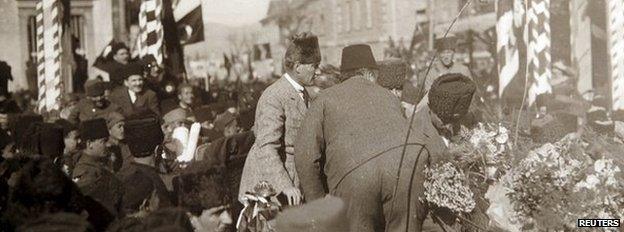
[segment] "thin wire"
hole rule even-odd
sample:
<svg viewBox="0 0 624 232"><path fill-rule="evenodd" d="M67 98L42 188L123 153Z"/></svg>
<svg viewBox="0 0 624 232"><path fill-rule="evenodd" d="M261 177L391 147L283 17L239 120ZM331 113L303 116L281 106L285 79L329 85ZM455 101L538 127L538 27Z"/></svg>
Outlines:
<svg viewBox="0 0 624 232"><path fill-rule="evenodd" d="M514 134L514 140L513 147L515 148L517 144L519 130L520 124L520 120L522 115L522 111L524 107L527 95L528 89L528 65L529 67L528 61L525 66L525 79L523 96L521 105L518 114L516 122L516 126ZM525 10L524 12L525 20L524 18L525 23L528 23L528 2L525 2L524 6ZM523 35L528 29L528 27L527 27L523 29ZM527 112L529 111L529 107L527 107ZM527 46L528 48L528 43Z"/></svg>
<svg viewBox="0 0 624 232"><path fill-rule="evenodd" d="M390 217L392 217L394 211L396 199L396 194L398 187L398 183L405 155L406 150L406 146L403 146L402 152L400 160L399 167L397 171L396 179L396 183L393 192L392 209L390 213ZM446 38L451 29L454 25L465 9L471 4L472 0L468 0L462 7L445 32L443 38ZM419 88L419 93L422 93L424 90L424 85L429 74L434 61L437 56L437 51L436 51L428 65L425 75L423 84ZM414 117L417 107L415 106L412 110L410 121L407 133L404 144L407 144L409 140L411 134ZM434 28L430 28L428 33L433 33ZM408 203L411 199L411 195L408 195ZM407 226L405 231L409 231L409 226ZM407 212L409 218L411 212ZM419 164L417 160L415 165Z"/></svg>

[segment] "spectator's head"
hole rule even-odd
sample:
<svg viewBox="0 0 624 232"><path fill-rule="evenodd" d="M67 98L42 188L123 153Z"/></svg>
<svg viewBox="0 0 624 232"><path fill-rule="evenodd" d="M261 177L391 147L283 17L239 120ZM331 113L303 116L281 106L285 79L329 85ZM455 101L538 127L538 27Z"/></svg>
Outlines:
<svg viewBox="0 0 624 232"><path fill-rule="evenodd" d="M85 84L85 87L86 97L93 102L94 106L98 108L102 108L106 107L107 104L105 94L106 88L106 84L103 82L96 79L92 80L88 80Z"/></svg>
<svg viewBox="0 0 624 232"><path fill-rule="evenodd" d="M65 154L72 153L78 150L78 146L79 142L80 142L79 137L78 127L74 124L64 119L60 119L55 122L58 126L62 128L65 148L64 152Z"/></svg>
<svg viewBox="0 0 624 232"><path fill-rule="evenodd" d="M91 156L102 157L106 156L105 151L106 143L110 135L108 131L106 120L98 118L81 122L79 127L80 135L84 153Z"/></svg>
<svg viewBox="0 0 624 232"><path fill-rule="evenodd" d="M455 123L465 115L467 114L472 100L473 95L476 90L476 86L474 82L467 77L461 74L444 74L436 79L432 85L431 89L428 94L429 100L429 106L431 110L435 115L434 120L437 118L445 125Z"/></svg>
<svg viewBox="0 0 624 232"><path fill-rule="evenodd" d="M345 80L350 78L356 76L362 77L368 80L375 82L377 78L378 72L378 67L374 57L371 49L369 45L363 44L357 44L355 45L351 45L346 47L342 49L341 67L340 67L343 78L341 79Z"/></svg>
<svg viewBox="0 0 624 232"><path fill-rule="evenodd" d="M180 84L178 87L178 99L181 105L185 107L189 107L193 105L195 101L195 97L194 88L192 85L186 84Z"/></svg>
<svg viewBox="0 0 624 232"><path fill-rule="evenodd" d="M223 231L233 222L231 216L228 211L231 199L229 190L225 181L226 173L226 169L222 167L211 167L201 162L194 162L188 167L178 176L173 180L174 190L177 194L180 206L191 212L195 219L199 220L210 226L213 230L206 231Z"/></svg>
<svg viewBox="0 0 624 232"><path fill-rule="evenodd" d="M124 64L128 64L130 56L128 47L123 43L119 42L121 43L115 43L112 47L111 53L113 54L113 59L119 63Z"/></svg>
<svg viewBox="0 0 624 232"><path fill-rule="evenodd" d="M237 122L236 115L232 113L229 111L225 111L224 113L217 115L217 116L214 122L215 129L222 132L224 136L225 137L229 137L236 134L239 131Z"/></svg>
<svg viewBox="0 0 624 232"><path fill-rule="evenodd" d="M405 62L400 59L394 59L393 58L379 62L379 76L377 80L378 84L383 87L390 90L394 95L401 99L402 95L403 87L406 81L407 72L409 67Z"/></svg>
<svg viewBox="0 0 624 232"><path fill-rule="evenodd" d="M175 128L186 125L187 122L188 124L188 116L187 112L183 109L179 108L172 110L163 116L163 121L162 130L166 135L170 135L173 131Z"/></svg>
<svg viewBox="0 0 624 232"><path fill-rule="evenodd" d="M145 69L146 74L147 72L148 77L158 77L162 71L161 67L158 64L158 63L154 57L155 56L149 55L144 59Z"/></svg>
<svg viewBox="0 0 624 232"><path fill-rule="evenodd" d="M129 65L123 70L124 84L129 90L133 92L138 93L142 92L144 87L144 82L143 71L140 65L134 64L130 64L132 65Z"/></svg>
<svg viewBox="0 0 624 232"><path fill-rule="evenodd" d="M61 156L64 150L63 131L60 127L52 123L37 122L29 126L29 127L24 134L21 140L18 140L18 148L20 152L25 155L41 155L53 159Z"/></svg>
<svg viewBox="0 0 624 232"><path fill-rule="evenodd" d="M124 126L125 140L135 160L142 158L152 157L157 147L163 143L163 133L157 119L153 118L146 118L144 119L139 119L127 120ZM153 158L149 161L153 162Z"/></svg>
<svg viewBox="0 0 624 232"><path fill-rule="evenodd" d="M314 84L313 82L316 75L320 73L319 68L321 57L319 45L317 36L309 32L305 32L294 35L291 39L291 42L286 51L284 62L284 66L287 73L302 86L310 86Z"/></svg>
<svg viewBox="0 0 624 232"><path fill-rule="evenodd" d="M105 118L108 129L110 135L110 139L114 140L115 141L120 141L124 139L124 123L125 117L121 114L117 112L111 112L107 114Z"/></svg>
<svg viewBox="0 0 624 232"><path fill-rule="evenodd" d="M436 40L436 49L438 53L438 56L442 64L448 67L450 67L453 63L456 46L456 38L452 36L449 36L444 38L440 38Z"/></svg>

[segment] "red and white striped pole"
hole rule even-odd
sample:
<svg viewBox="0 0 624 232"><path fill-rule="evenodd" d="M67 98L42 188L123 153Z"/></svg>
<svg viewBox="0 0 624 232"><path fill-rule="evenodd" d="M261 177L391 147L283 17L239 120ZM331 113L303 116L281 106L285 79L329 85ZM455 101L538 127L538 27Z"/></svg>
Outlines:
<svg viewBox="0 0 624 232"><path fill-rule="evenodd" d="M608 46L610 61L610 67L612 106L612 111L624 110L624 0L607 0L607 24Z"/></svg>
<svg viewBox="0 0 624 232"><path fill-rule="evenodd" d="M550 18L550 0L529 0L529 8L527 12L528 34L527 62L528 68L527 76L532 83L529 92L529 106L534 103L538 95L552 92L552 88L549 82L552 76L551 69L551 41Z"/></svg>
<svg viewBox="0 0 624 232"><path fill-rule="evenodd" d="M37 43L38 73L38 80L39 96L38 109L41 114L52 110L60 110L60 100L62 91L61 70L61 55L62 51L61 40L62 28L60 24L61 19L59 2L56 0L40 0L36 6Z"/></svg>

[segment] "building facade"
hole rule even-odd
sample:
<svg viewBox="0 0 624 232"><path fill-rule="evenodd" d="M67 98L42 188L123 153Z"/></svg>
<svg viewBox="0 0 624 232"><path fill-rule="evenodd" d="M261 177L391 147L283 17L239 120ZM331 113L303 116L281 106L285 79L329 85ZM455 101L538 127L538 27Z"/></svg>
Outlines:
<svg viewBox="0 0 624 232"><path fill-rule="evenodd" d="M417 24L424 30L428 27L430 15L433 17L435 35L439 36L443 35L450 23L458 14L466 0L433 0L425 1L403 0L272 0L266 18L262 21L263 31L262 43L271 42L274 59L284 55L283 43L283 32L280 26L285 26L280 21L280 15L290 15L294 14L304 17L298 31L311 31L318 36L324 63L339 65L342 48L350 44L363 43L370 44L377 59L384 59L384 49L389 45L389 39L404 46L409 47ZM474 3L463 12L459 20L452 28L451 33L460 33L470 30L481 32L495 24L495 15L493 11L493 2L481 3ZM299 21L291 20L291 24ZM490 20L485 23L481 20ZM429 15L430 8L433 12Z"/></svg>
<svg viewBox="0 0 624 232"><path fill-rule="evenodd" d="M0 0L0 13L4 13L0 17L0 42L4 45L0 52L0 59L8 62L12 67L12 72L14 79L10 85L10 89L15 90L32 88L32 75L27 75L27 69L34 64L36 50L35 12L36 0ZM71 27L72 33L78 40L80 51L88 61L88 66L91 67L95 59L106 45L115 37L126 33L125 27L124 0L71 0ZM64 80L67 86L72 80Z"/></svg>

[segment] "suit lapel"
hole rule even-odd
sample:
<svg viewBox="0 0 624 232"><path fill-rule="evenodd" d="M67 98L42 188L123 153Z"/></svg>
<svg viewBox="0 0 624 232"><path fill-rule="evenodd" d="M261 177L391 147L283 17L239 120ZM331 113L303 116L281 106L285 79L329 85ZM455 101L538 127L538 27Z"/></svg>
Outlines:
<svg viewBox="0 0 624 232"><path fill-rule="evenodd" d="M307 110L307 108L304 101L300 96L299 94L288 80L283 76L280 78L280 82L281 88L284 92L284 93L291 103L298 111L300 115L304 115Z"/></svg>

